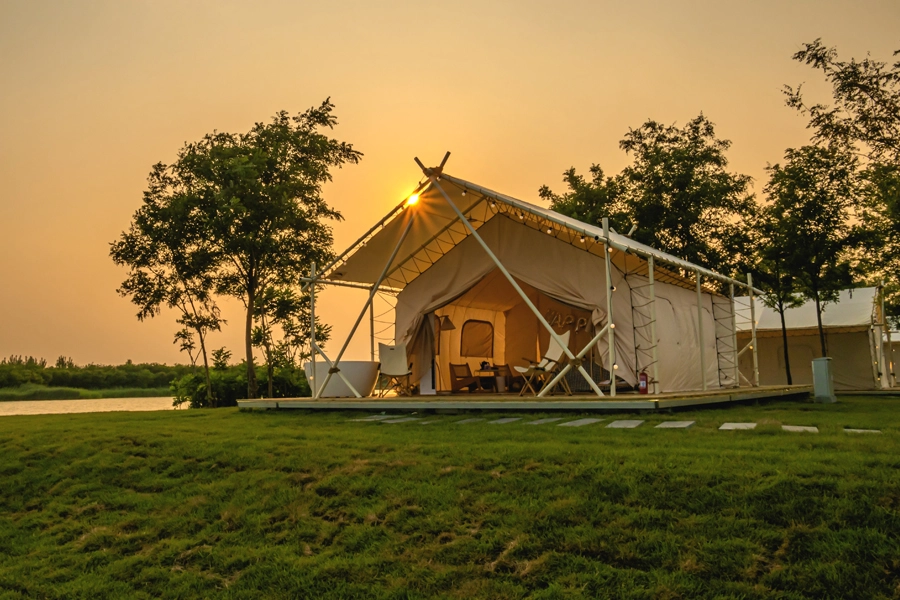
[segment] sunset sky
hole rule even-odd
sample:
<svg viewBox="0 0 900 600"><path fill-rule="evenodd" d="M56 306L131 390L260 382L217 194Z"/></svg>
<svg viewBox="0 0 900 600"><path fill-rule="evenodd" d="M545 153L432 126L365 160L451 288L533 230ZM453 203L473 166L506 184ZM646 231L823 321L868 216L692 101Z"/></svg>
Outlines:
<svg viewBox="0 0 900 600"><path fill-rule="evenodd" d="M783 104L782 85L807 82L808 92L825 101L829 93L813 70L790 59L802 44L820 37L847 58L871 55L885 61L900 47L900 3L893 1L559 1L331 2L93 1L0 1L0 355L70 356L78 363L187 362L171 341L176 327L172 312L140 324L134 305L114 292L126 274L108 258L109 245L128 225L141 200L151 164L172 161L181 145L214 130L242 132L282 109L297 113L331 96L340 123L333 134L366 154L360 164L336 171L325 198L347 218L334 229L339 252L415 186L421 175L412 157L433 165L450 149L447 172L533 203L542 183L562 191L561 173L571 165L583 171L596 161L611 175L630 162L617 145L625 132L649 119L681 125L702 112L716 124L718 136L732 140L730 169L753 176L756 193L761 193L767 163L780 161L785 148L807 142L805 120ZM359 292L328 291L319 312L341 338L364 299ZM225 302L229 325L209 343L242 355L241 309L235 302ZM367 358L368 338L361 334L347 357Z"/></svg>

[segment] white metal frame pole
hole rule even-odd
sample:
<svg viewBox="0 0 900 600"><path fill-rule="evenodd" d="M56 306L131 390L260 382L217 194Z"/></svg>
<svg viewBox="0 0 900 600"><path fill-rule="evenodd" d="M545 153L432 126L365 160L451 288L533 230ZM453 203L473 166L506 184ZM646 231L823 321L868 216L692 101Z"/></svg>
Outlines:
<svg viewBox="0 0 900 600"><path fill-rule="evenodd" d="M409 232L414 219L411 212L407 223L397 243L378 278L371 288L367 301L362 310L359 314L350 332L330 369L327 377L320 390L324 388L330 380L333 373L337 372L347 384L357 397L362 397L346 379L340 371L339 366L340 361L372 301L372 300L398 253Z"/></svg>
<svg viewBox="0 0 900 600"><path fill-rule="evenodd" d="M734 283L730 283L729 286L730 290L731 308L732 313L731 318L733 353L733 371L734 387L740 387L739 376L739 355L737 339L736 324L736 314L734 290Z"/></svg>
<svg viewBox="0 0 900 600"><path fill-rule="evenodd" d="M440 191L446 202L456 213L459 219L463 222L474 238L484 250L500 271L549 333L557 342L571 361L577 360L575 356L538 310L524 292L514 278L500 261L457 206L452 201L449 196L429 170L426 174L436 189ZM579 363L576 367L598 396L604 396L590 376Z"/></svg>
<svg viewBox="0 0 900 600"><path fill-rule="evenodd" d="M559 382L572 367L573 363L569 362L564 367L549 383L543 387L537 396L542 397L556 386ZM579 361L588 353L607 331L608 325L603 327L588 344L576 355L576 359Z"/></svg>
<svg viewBox="0 0 900 600"><path fill-rule="evenodd" d="M882 280L880 288L881 320L888 347L888 351L885 359L888 377L888 386L892 388L896 386L896 378L894 372L894 356L891 338L890 326L888 322L885 310L884 283ZM884 355L883 350L881 355Z"/></svg>
<svg viewBox="0 0 900 600"><path fill-rule="evenodd" d="M374 310L374 302L369 303L370 338L370 359L373 363L375 360L375 333ZM373 287L372 290L377 289Z"/></svg>
<svg viewBox="0 0 900 600"><path fill-rule="evenodd" d="M703 392L707 390L706 364L705 349L705 342L703 320L703 303L701 285L702 277L699 271L695 271L696 279L697 308L698 312L698 325L697 327L700 351L701 380Z"/></svg>
<svg viewBox="0 0 900 600"><path fill-rule="evenodd" d="M752 274L748 273L747 275L749 295L751 320L751 345L753 361L753 384L756 388L760 386L758 355L757 338L757 328L755 314L755 307L754 292Z"/></svg>
<svg viewBox="0 0 900 600"><path fill-rule="evenodd" d="M613 297L610 254L612 250L609 237L609 226L608 217L603 217L602 222L605 246L606 296L607 301L608 349L610 380L610 397L616 397L616 373L615 328L613 314Z"/></svg>
<svg viewBox="0 0 900 600"><path fill-rule="evenodd" d="M659 376L658 339L656 333L656 306L655 283L655 264L654 257L651 255L648 260L649 274L651 325L651 335L653 347L652 349L653 369L653 394L659 394Z"/></svg>
<svg viewBox="0 0 900 600"><path fill-rule="evenodd" d="M317 354L315 310L315 290L316 268L316 263L314 260L311 265L309 290L310 296L310 348L311 370L312 385L310 386L311 394L314 398L318 397L318 393L314 387L316 383L316 362Z"/></svg>

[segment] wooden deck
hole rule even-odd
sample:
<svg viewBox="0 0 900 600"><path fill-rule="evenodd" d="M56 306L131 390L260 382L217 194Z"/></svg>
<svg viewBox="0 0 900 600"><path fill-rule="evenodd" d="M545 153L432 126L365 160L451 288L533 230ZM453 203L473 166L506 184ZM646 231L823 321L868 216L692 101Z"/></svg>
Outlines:
<svg viewBox="0 0 900 600"><path fill-rule="evenodd" d="M352 410L375 412L390 411L431 411L440 412L479 411L604 412L665 410L757 400L778 399L805 399L812 393L812 386L806 385L768 386L756 388L721 389L716 391L672 393L653 395L641 395L634 393L622 393L613 398L607 396L601 399L594 396L555 396L551 398L521 397L511 394L461 394L450 396L419 396L390 398L328 399L289 398L273 400L250 400L238 401L239 408L258 409Z"/></svg>

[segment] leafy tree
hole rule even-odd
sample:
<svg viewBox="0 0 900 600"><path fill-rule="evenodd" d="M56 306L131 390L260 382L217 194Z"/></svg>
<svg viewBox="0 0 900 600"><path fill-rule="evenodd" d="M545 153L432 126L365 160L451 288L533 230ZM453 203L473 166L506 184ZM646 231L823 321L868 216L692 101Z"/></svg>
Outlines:
<svg viewBox="0 0 900 600"><path fill-rule="evenodd" d="M862 160L864 186L860 194L861 220L870 229L865 264L870 279L887 279L888 310L896 324L900 319L900 61L889 64L872 58L841 60L835 48L824 45L820 38L802 47L792 58L820 72L832 87L832 104L809 102L800 87L785 86L787 104L809 118L808 127L813 131L813 139L819 144L837 144L855 148Z"/></svg>
<svg viewBox="0 0 900 600"><path fill-rule="evenodd" d="M760 221L761 234L757 251L758 262L754 270L758 278L754 282L759 284L767 293L762 298L764 303L779 313L782 331L783 351L787 384L792 386L792 376L789 357L787 331L785 321L785 310L803 305L803 297L797 293L797 280L794 269L795 257L798 253L797 240L790 228L791 224L784 218L785 214L779 206L772 204L763 209Z"/></svg>
<svg viewBox="0 0 900 600"><path fill-rule="evenodd" d="M207 235L205 217L193 208L197 200L195 179L178 163L171 165L157 163L148 177L148 188L143 197L143 204L135 213L130 227L111 245L110 256L117 265L129 267L128 276L117 291L139 307L137 317L140 321L158 315L163 305L178 312L177 323L184 327L175 334L175 343L179 343L181 350L188 352L193 365L197 362L195 334L200 344L199 354L203 359L207 398L210 405L214 405L205 340L210 332L219 330L223 322L214 298L214 270L218 260L218 252Z"/></svg>
<svg viewBox="0 0 900 600"><path fill-rule="evenodd" d="M856 158L849 149L835 144L830 146L808 146L786 150L784 166L777 164L768 167L770 178L765 190L772 203L768 210L777 221L778 234L789 236L787 258L790 270L796 275L798 290L804 298L815 301L822 356L827 356L827 352L821 316L826 304L837 300L839 291L852 285L854 268L850 258L851 251L860 244L864 232L854 222L853 202L859 190Z"/></svg>
<svg viewBox="0 0 900 600"><path fill-rule="evenodd" d="M713 123L701 114L683 127L668 126L649 120L637 129L630 130L620 142L620 148L633 156L633 163L615 177L605 177L599 166L592 166L590 183L570 168L563 176L570 191L558 196L544 185L539 193L554 209L589 223L597 224L606 215L617 230L622 231L636 225L632 238L692 262L726 274L735 274L749 267L752 236L748 223L752 222L756 211L756 201L749 191L751 177L728 172L726 153L731 143L716 137Z"/></svg>
<svg viewBox="0 0 900 600"><path fill-rule="evenodd" d="M349 144L328 137L320 130L332 128L337 122L330 100L293 117L282 110L268 124L256 123L249 132L242 134L220 133L207 134L200 142L188 144L179 155L178 165L195 181L195 210L202 216L205 234L218 251L215 279L218 292L239 298L246 308L245 343L248 396L259 395L253 353L253 327L260 304L258 299L269 287L284 287L295 283L312 261L324 263L331 257L332 232L323 220L341 220L341 214L326 204L322 196L322 186L331 179L330 169L359 161L362 155Z"/></svg>

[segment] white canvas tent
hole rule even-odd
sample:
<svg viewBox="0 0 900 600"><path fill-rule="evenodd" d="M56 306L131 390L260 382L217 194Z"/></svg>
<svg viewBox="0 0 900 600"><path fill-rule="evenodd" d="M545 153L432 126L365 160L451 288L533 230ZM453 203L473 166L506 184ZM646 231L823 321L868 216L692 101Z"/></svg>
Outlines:
<svg viewBox="0 0 900 600"><path fill-rule="evenodd" d="M825 305L822 316L828 354L832 359L832 372L836 390L860 390L890 387L891 358L887 332L883 330L882 305L878 287L841 290L838 302ZM785 310L785 315L792 379L794 384L812 384L811 360L822 356L814 301L808 301L799 307ZM774 385L786 383L784 352L780 315L777 311L760 303L757 310L756 335L759 348L759 371L761 385ZM750 320L739 318L737 323L739 343L750 340ZM742 358L740 364L741 371L746 374L752 369L751 362Z"/></svg>
<svg viewBox="0 0 900 600"><path fill-rule="evenodd" d="M602 393L589 374L589 360L633 386L643 370L651 376L656 391L682 391L737 386L738 351L732 299L736 288L758 294L745 284L638 243L607 228L596 227L445 174L442 166L423 170L427 178L412 194L320 273L314 271L304 280L370 289L369 302L378 290L396 294L395 341L407 344L415 380L434 379L440 389L447 389L448 364L459 361L477 366L482 360L515 366L540 357L553 336L572 330L565 369L581 372L596 395ZM344 344L333 362L316 349L330 364L339 363L348 343ZM330 367L328 377L341 377L339 365ZM452 330L438 325L443 315L453 324ZM351 333L355 332L366 312L364 307ZM616 394L616 378L611 378L611 394Z"/></svg>

